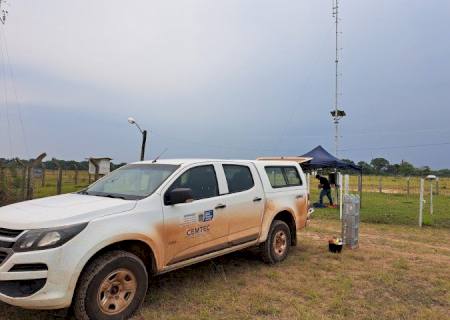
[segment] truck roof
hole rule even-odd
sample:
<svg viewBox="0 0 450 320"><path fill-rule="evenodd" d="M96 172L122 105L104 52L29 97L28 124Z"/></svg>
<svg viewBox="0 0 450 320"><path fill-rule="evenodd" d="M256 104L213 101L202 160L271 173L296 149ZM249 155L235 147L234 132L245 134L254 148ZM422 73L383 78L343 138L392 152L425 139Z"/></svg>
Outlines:
<svg viewBox="0 0 450 320"><path fill-rule="evenodd" d="M256 160L234 159L219 159L197 158L199 159L193 158L187 158L185 159L159 159L155 162L152 160L150 160L135 162L132 164L149 164L156 163L160 164L177 165L187 165L205 162L227 162L227 161L231 162L254 163L265 163L270 164L285 165L291 163L296 164L299 162L293 161L289 161L276 159L270 160Z"/></svg>

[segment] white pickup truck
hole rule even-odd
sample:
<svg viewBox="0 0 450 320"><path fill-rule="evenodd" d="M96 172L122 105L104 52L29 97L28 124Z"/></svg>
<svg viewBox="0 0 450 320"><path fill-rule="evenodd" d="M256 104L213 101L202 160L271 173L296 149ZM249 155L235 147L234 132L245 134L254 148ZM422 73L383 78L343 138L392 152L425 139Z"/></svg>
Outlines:
<svg viewBox="0 0 450 320"><path fill-rule="evenodd" d="M0 208L0 300L9 304L31 309L63 309L71 306L76 319L127 319L137 311L145 298L149 277L249 247L259 246L264 260L269 263L279 262L286 258L290 247L297 243L297 231L306 226L309 205L304 173L296 162L282 161L179 160L157 160L159 161L134 163L116 170L81 192L22 202Z"/></svg>

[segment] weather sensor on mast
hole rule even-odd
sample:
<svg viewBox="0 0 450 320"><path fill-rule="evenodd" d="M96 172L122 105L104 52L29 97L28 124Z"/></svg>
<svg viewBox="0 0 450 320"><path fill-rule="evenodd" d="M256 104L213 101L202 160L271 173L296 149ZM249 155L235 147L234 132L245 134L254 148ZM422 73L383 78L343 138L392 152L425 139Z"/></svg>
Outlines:
<svg viewBox="0 0 450 320"><path fill-rule="evenodd" d="M338 157L339 145L339 138L340 140L339 131L339 123L342 118L346 116L345 111L340 109L339 104L339 99L341 95L340 88L340 84L341 76L339 67L340 59L340 51L341 51L339 39L340 32L339 27L339 0L333 0L333 18L335 18L335 30L336 34L335 39L336 46L335 57L335 102L334 109L331 113L335 126L335 156Z"/></svg>

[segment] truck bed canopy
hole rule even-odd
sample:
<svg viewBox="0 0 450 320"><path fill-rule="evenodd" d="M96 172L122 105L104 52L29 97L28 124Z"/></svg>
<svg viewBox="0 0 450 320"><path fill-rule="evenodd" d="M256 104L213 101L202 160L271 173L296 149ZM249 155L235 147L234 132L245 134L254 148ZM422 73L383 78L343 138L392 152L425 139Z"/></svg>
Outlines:
<svg viewBox="0 0 450 320"><path fill-rule="evenodd" d="M313 158L309 161L301 164L302 168L306 171L310 171L318 169L324 169L331 168L329 169L337 168L335 169L354 170L359 172L363 171L361 167L348 163L337 158L332 155L321 146L320 145L315 148L307 153L301 156L303 158Z"/></svg>

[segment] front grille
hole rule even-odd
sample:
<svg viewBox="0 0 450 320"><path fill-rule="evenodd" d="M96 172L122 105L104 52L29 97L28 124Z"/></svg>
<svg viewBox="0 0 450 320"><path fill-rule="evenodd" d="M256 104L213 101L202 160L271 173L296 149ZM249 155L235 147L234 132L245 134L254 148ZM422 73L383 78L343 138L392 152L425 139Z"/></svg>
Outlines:
<svg viewBox="0 0 450 320"><path fill-rule="evenodd" d="M39 271L47 271L48 269L47 265L38 263L40 264L17 264L12 267L9 271L10 272L20 272Z"/></svg>
<svg viewBox="0 0 450 320"><path fill-rule="evenodd" d="M20 235L23 231L24 230L16 230L0 228L0 237L13 238L15 238Z"/></svg>
<svg viewBox="0 0 450 320"><path fill-rule="evenodd" d="M8 256L8 253L1 251L0 252L0 266Z"/></svg>

